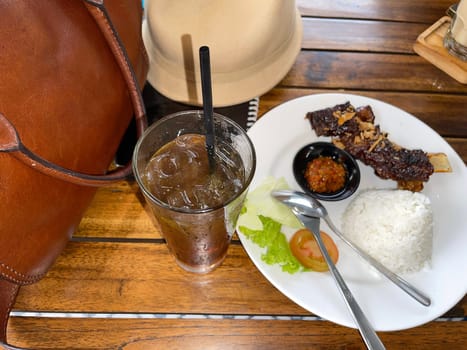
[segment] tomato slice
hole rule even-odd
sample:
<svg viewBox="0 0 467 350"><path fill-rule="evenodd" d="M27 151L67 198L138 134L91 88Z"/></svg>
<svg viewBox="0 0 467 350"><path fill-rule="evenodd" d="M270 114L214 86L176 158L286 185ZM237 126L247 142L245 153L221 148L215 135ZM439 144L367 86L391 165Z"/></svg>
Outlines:
<svg viewBox="0 0 467 350"><path fill-rule="evenodd" d="M315 271L323 272L329 270L326 262L312 233L307 229L299 229L293 236L290 242L290 247L292 253L302 265ZM331 237L323 231L320 231L322 239L333 262L337 263L339 255L337 247Z"/></svg>

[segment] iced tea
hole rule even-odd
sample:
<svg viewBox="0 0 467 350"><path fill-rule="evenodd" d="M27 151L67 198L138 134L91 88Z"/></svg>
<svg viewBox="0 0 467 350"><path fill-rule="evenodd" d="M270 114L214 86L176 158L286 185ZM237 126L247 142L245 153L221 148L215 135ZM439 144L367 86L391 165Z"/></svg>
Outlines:
<svg viewBox="0 0 467 350"><path fill-rule="evenodd" d="M167 116L150 126L137 142L133 157L133 168L135 177L154 216L155 222L166 241L169 249L179 265L187 271L206 274L222 263L226 255L243 202L255 171L256 161L253 145L245 130L232 120L216 113L213 115L215 143L215 166L210 168L205 142L204 120L202 111L184 111Z"/></svg>
<svg viewBox="0 0 467 350"><path fill-rule="evenodd" d="M242 190L244 181L244 168L239 154L227 144L219 143L215 153L215 166L211 174L205 143L205 136L197 134L185 134L166 144L153 155L146 166L144 177L147 187L153 195L173 208L205 211L210 208L220 208L202 216L194 215L188 218L186 214L178 215L172 212L168 215L159 214L159 224L169 246L179 263L187 270L197 270L200 266L210 269L220 263L224 258L231 239L230 218L226 218L223 206L238 194ZM238 217L239 206L231 215Z"/></svg>
<svg viewBox="0 0 467 350"><path fill-rule="evenodd" d="M244 169L242 161L238 153L230 145L220 142L217 146L214 156L215 166L211 173L205 143L205 136L197 134L185 134L166 144L153 155L147 165L144 175L144 179L148 188L154 196L174 208L199 209L213 208L221 206L232 198L242 189L244 181Z"/></svg>

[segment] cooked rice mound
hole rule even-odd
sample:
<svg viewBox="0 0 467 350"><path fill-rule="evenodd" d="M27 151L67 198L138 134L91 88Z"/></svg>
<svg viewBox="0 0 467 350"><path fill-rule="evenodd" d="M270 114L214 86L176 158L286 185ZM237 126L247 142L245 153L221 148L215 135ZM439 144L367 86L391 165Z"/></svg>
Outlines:
<svg viewBox="0 0 467 350"><path fill-rule="evenodd" d="M405 273L418 271L431 263L433 227L433 215L429 198L421 193L402 190L369 190L359 194L349 205L343 215L342 228L344 235L370 255L395 273Z"/></svg>

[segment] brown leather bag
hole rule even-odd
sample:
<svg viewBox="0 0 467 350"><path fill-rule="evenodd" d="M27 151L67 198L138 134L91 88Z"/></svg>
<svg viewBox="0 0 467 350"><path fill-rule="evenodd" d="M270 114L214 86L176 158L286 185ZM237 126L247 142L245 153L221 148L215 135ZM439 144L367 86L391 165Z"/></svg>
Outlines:
<svg viewBox="0 0 467 350"><path fill-rule="evenodd" d="M77 227L98 186L125 178L131 171L130 165L107 173L121 139L134 115L139 134L145 127L145 113L140 92L146 76L148 64L141 36L142 9L140 0L111 0L104 4L104 0L0 0L0 348L13 349L6 339L8 317L20 286L36 282L42 278L61 252Z"/></svg>

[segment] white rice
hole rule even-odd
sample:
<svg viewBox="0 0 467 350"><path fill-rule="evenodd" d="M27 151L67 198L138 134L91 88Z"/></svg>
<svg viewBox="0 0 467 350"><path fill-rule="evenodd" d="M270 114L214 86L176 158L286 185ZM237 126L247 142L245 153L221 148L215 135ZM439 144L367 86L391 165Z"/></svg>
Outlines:
<svg viewBox="0 0 467 350"><path fill-rule="evenodd" d="M393 272L398 273L416 272L431 264L433 227L433 215L429 198L423 194L402 190L369 190L359 194L347 207L342 218L342 230L345 236Z"/></svg>

